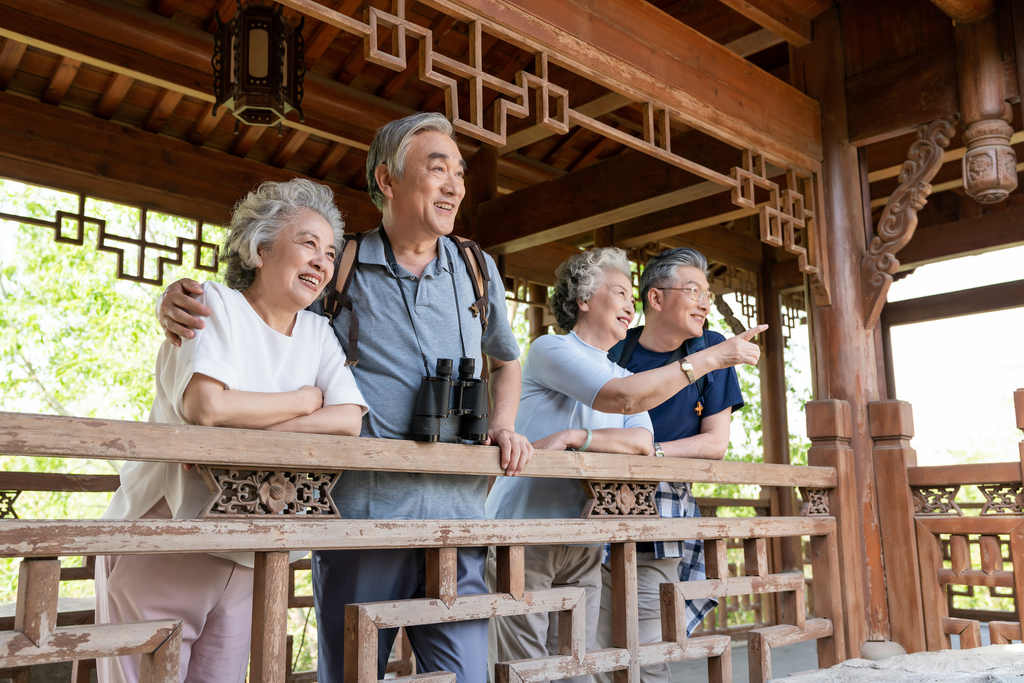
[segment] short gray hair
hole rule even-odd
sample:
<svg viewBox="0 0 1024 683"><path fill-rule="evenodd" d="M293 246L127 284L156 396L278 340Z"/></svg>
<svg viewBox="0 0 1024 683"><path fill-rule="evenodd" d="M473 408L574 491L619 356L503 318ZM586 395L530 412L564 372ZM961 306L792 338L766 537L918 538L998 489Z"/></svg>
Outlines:
<svg viewBox="0 0 1024 683"><path fill-rule="evenodd" d="M259 248L269 249L273 247L280 233L295 222L302 210L307 209L316 212L328 222L333 230L335 251L340 251L345 224L341 213L335 204L333 191L325 185L301 177L285 182L264 182L235 205L222 258L226 263L225 284L232 289L245 290L254 282Z"/></svg>
<svg viewBox="0 0 1024 683"><path fill-rule="evenodd" d="M556 274L556 281L549 305L559 327L566 332L571 331L576 324L579 314L579 302L587 302L604 282L604 272L610 270L618 270L632 280L632 274L629 261L625 252L617 247L605 247L588 250L574 255L557 267Z"/></svg>
<svg viewBox="0 0 1024 683"><path fill-rule="evenodd" d="M406 156L415 135L424 131L437 131L455 140L455 132L451 123L443 114L430 112L420 112L388 123L378 130L368 151L366 167L367 190L372 201L381 211L385 212L388 200L376 180L375 171L381 164L385 165L393 176L400 179L404 176Z"/></svg>
<svg viewBox="0 0 1024 683"><path fill-rule="evenodd" d="M706 257L697 250L687 247L681 247L666 250L651 258L643 269L639 283L641 303L646 313L648 301L648 294L651 289L670 285L675 283L678 267L694 267L702 271L706 277L710 276Z"/></svg>

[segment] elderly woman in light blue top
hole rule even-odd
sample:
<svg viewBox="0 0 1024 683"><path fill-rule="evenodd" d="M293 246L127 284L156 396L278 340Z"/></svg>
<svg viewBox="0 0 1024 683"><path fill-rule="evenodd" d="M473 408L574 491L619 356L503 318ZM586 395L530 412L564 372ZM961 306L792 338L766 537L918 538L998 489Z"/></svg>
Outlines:
<svg viewBox="0 0 1024 683"><path fill-rule="evenodd" d="M524 367L522 395L515 430L530 439L536 449L568 449L639 455L650 455L653 445L653 427L644 407L636 411L614 385L630 373L607 359L608 350L623 337L635 314L630 265L623 250L604 247L575 255L557 269L557 283L550 303L559 326L569 334L541 336L532 345ZM587 608L587 648L593 650L600 602L602 548L571 545L527 546L525 562L527 590L564 586L585 587ZM579 518L586 499L577 480L500 477L490 493L486 505L487 518ZM496 619L494 624L497 643L496 662L557 655L557 621L543 613ZM587 682L589 675L570 680Z"/></svg>

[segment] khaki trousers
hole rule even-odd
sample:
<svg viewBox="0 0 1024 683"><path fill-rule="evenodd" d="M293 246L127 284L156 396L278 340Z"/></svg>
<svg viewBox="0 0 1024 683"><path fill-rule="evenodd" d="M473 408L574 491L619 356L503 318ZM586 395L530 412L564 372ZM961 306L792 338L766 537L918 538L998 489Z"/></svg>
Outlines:
<svg viewBox="0 0 1024 683"><path fill-rule="evenodd" d="M639 631L640 644L646 644L661 641L660 587L661 583L677 583L679 558L655 559L655 553L637 553L637 568ZM612 647L612 613L611 574L609 565L604 564L601 571L603 587L596 643L598 649ZM641 668L641 683L671 683L672 679L668 664L661 664ZM594 675L595 683L612 683L612 673Z"/></svg>
<svg viewBox="0 0 1024 683"><path fill-rule="evenodd" d="M601 596L601 563L603 548L566 545L526 546L524 550L525 590L535 590L564 587L579 587L585 589L586 615L586 650L594 650ZM488 666L493 677L494 663L558 655L558 614L536 613L491 619L491 631L494 641L489 649ZM487 580L490 591L495 592L496 580L495 551L493 547L489 550L487 566ZM562 679L562 683L590 683L591 676L578 676L572 678Z"/></svg>

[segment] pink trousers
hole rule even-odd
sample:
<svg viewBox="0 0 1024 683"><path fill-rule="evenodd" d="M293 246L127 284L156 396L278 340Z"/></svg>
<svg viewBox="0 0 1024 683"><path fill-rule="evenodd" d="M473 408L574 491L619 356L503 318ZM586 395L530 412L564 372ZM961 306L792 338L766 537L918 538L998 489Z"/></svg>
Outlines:
<svg viewBox="0 0 1024 683"><path fill-rule="evenodd" d="M226 559L206 554L168 554L164 555L129 555L96 557L96 623L123 623L162 619L176 619L182 622L182 642L179 682L184 683L243 683L246 676L250 643L253 570ZM98 683L138 683L141 657L135 655L97 659Z"/></svg>

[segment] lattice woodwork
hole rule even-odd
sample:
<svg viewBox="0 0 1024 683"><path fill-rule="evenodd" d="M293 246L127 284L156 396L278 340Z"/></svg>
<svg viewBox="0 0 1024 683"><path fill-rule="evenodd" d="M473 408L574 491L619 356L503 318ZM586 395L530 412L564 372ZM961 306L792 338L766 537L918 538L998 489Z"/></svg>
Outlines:
<svg viewBox="0 0 1024 683"><path fill-rule="evenodd" d="M815 289L827 298L827 284L820 276L816 246L818 181L816 175L797 169L786 170L786 189L768 178L768 159L756 150L744 149L742 166L733 168L728 176L671 152L671 120L682 115L661 102L645 100L635 91L643 111L643 134L640 138L569 107L570 92L549 80L549 64L559 58L527 36L514 35L486 17L479 16L447 0L423 0L427 6L468 24L469 51L465 62L434 51L434 31L406 18L406 0L393 0L390 12L372 6L365 9L363 22L308 0L281 0L281 4L363 39L365 60L401 74L410 65L405 43L409 38L418 41L418 79L443 90L446 114L458 132L498 148L506 145L507 117L525 118L532 115L536 124L557 134L566 134L575 125L663 161L731 191L735 205L759 210L762 240L798 256L800 271L809 274L817 285ZM511 82L484 71L484 34L511 43L534 56L533 71L519 70ZM615 91L623 91L623 86L594 73L578 74ZM493 103L493 119L489 125L483 120L488 101L484 96L485 90L499 96ZM462 83L469 87L469 115L460 110L459 89ZM390 32L390 50L382 49L380 44L384 29ZM757 189L769 196L766 203L758 201Z"/></svg>
<svg viewBox="0 0 1024 683"><path fill-rule="evenodd" d="M331 494L341 472L290 472L259 470L230 470L201 465L200 470L213 494L200 516L213 518L234 517L247 517L265 515L283 515L298 518L310 515L321 517L340 517Z"/></svg>
<svg viewBox="0 0 1024 683"><path fill-rule="evenodd" d="M585 481L583 485L588 499L581 517L592 518L613 516L620 517L660 516L654 499L658 483L629 483Z"/></svg>
<svg viewBox="0 0 1024 683"><path fill-rule="evenodd" d="M912 492L916 514L954 514L963 517L963 512L955 500L960 488L959 484L954 486L922 487L912 487Z"/></svg>
<svg viewBox="0 0 1024 683"><path fill-rule="evenodd" d="M74 213L59 209L52 220L0 212L0 220L48 228L54 231L54 240L59 243L84 246L86 226L94 226L97 232L97 250L117 254L117 278L150 285L164 286L164 269L166 265L181 266L184 261L184 247L189 246L193 253L193 268L215 274L219 269L219 246L204 239L204 224L197 221L193 236L175 236L173 246L150 240L147 208L137 207L140 218L137 236L126 236L110 232L106 219L88 216L86 212L86 203L89 198L84 194L78 194L78 211ZM129 248L137 253L134 272L127 272L125 266L125 253ZM152 277L145 275L146 263L156 255L156 275ZM69 224L74 226L73 235L69 236L65 232ZM204 255L211 264L204 263Z"/></svg>
<svg viewBox="0 0 1024 683"><path fill-rule="evenodd" d="M22 491L0 491L0 519L19 519L14 506L17 499L20 495Z"/></svg>
<svg viewBox="0 0 1024 683"><path fill-rule="evenodd" d="M918 222L917 214L925 205L932 190L930 182L942 166L945 148L949 145L959 119L957 114L918 128L917 139L912 145L899 175L899 185L889 198L876 229L876 234L862 260L862 292L865 326L869 330L875 327L899 264L895 254L911 240Z"/></svg>
<svg viewBox="0 0 1024 683"><path fill-rule="evenodd" d="M1024 514L1024 487L1019 483L1010 483L1006 484L999 484L981 485L977 487L985 497L986 501L981 511L981 515L996 514L1000 515L1015 514Z"/></svg>
<svg viewBox="0 0 1024 683"><path fill-rule="evenodd" d="M803 515L831 515L829 504L829 490L825 489L812 489L799 487L800 494L804 502L800 514Z"/></svg>
<svg viewBox="0 0 1024 683"><path fill-rule="evenodd" d="M806 299L802 291L784 293L780 298L781 305L780 310L784 344L788 345L794 329L799 326L806 324Z"/></svg>

